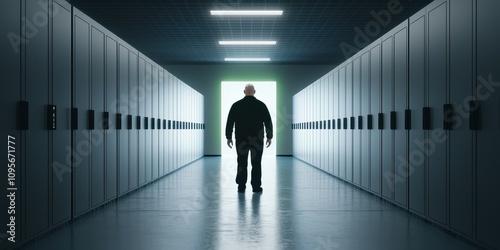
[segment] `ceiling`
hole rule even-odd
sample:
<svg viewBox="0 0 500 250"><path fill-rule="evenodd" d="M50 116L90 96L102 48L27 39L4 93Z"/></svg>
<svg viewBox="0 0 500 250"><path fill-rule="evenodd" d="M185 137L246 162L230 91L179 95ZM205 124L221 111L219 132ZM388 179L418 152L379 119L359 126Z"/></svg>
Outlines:
<svg viewBox="0 0 500 250"><path fill-rule="evenodd" d="M339 64L349 57L342 50L341 44L355 47L356 27L364 31L368 24L378 23L374 27L382 27L378 33L374 28L368 39L372 41L384 34L432 1L428 0L358 0L354 1L340 0L294 0L290 1L268 0L192 0L188 1L146 0L66 0L159 64L203 64L224 63L225 57L269 57L272 61L262 63L296 64ZM210 10L224 10L242 10L283 10L283 16L267 17L232 17L210 16ZM223 46L217 43L221 40L277 40L277 45L257 46L253 45ZM401 12L394 11L390 15L390 20L383 16L383 22L378 21L371 13L389 13L390 5L396 6Z"/></svg>

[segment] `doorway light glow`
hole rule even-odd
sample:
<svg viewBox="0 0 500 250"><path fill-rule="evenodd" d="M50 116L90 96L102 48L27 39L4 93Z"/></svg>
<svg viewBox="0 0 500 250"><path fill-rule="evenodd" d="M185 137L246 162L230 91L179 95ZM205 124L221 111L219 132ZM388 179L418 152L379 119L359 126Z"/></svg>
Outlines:
<svg viewBox="0 0 500 250"><path fill-rule="evenodd" d="M276 41L219 41L219 44L222 45L276 45Z"/></svg>
<svg viewBox="0 0 500 250"><path fill-rule="evenodd" d="M210 15L216 15L237 16L279 16L283 14L283 11L279 10L216 10L212 10Z"/></svg>
<svg viewBox="0 0 500 250"><path fill-rule="evenodd" d="M225 61L239 62L252 61L270 61L270 58L225 58Z"/></svg>

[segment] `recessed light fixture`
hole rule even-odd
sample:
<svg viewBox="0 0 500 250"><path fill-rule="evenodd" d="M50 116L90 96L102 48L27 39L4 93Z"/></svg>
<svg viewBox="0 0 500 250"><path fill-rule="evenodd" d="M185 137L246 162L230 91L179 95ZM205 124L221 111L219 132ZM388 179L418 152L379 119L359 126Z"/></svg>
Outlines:
<svg viewBox="0 0 500 250"><path fill-rule="evenodd" d="M219 44L222 45L276 45L276 41L219 41Z"/></svg>
<svg viewBox="0 0 500 250"><path fill-rule="evenodd" d="M244 16L278 16L283 14L283 11L277 10L216 10L212 10L210 15L215 15Z"/></svg>
<svg viewBox="0 0 500 250"><path fill-rule="evenodd" d="M225 61L242 62L249 61L270 61L270 58L225 58Z"/></svg>

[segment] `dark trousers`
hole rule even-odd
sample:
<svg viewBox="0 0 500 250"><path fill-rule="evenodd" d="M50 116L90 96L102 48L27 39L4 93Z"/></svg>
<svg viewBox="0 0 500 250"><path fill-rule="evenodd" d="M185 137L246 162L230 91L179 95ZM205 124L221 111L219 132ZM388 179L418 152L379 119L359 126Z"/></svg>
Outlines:
<svg viewBox="0 0 500 250"><path fill-rule="evenodd" d="M236 140L236 146L237 154L238 170L236 178L236 182L239 186L243 186L246 184L248 176L247 170L248 162L248 157L249 151L251 154L251 163L252 167L251 176L251 184L253 188L257 188L261 187L261 177L262 173L261 168L261 163L263 152L264 145L263 144L263 139L258 139L254 137L246 140Z"/></svg>

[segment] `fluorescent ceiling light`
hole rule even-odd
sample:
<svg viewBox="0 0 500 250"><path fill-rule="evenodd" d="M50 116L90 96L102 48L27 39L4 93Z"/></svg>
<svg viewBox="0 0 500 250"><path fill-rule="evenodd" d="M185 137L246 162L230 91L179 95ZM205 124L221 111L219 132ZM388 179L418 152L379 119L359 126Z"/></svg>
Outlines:
<svg viewBox="0 0 500 250"><path fill-rule="evenodd" d="M276 43L276 41L219 41L219 44L222 45L275 45Z"/></svg>
<svg viewBox="0 0 500 250"><path fill-rule="evenodd" d="M270 16L274 15L274 16L278 15L282 15L283 11L259 10L226 10L216 11L212 10L210 15L222 15L239 16L243 15L244 16L251 16L255 15L259 16L264 15L270 15Z"/></svg>
<svg viewBox="0 0 500 250"><path fill-rule="evenodd" d="M237 62L248 61L270 61L270 58L225 58L225 61L233 61Z"/></svg>

